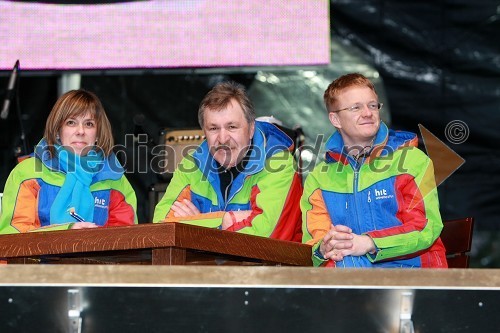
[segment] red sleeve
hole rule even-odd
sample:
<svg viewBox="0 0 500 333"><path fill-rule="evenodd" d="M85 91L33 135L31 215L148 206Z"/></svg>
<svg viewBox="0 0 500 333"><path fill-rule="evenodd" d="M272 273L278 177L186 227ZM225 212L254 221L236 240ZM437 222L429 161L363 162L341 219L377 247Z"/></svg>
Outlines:
<svg viewBox="0 0 500 333"><path fill-rule="evenodd" d="M110 190L110 198L109 213L108 220L104 226L104 227L125 226L129 225L133 225L135 221L135 216L133 207L125 201L124 195L120 192L115 190Z"/></svg>
<svg viewBox="0 0 500 333"><path fill-rule="evenodd" d="M415 181L413 176L406 174L397 176L395 184L395 192L397 197L398 209L396 216L402 224L399 226L378 230L370 231L367 234L374 238L380 238L408 233L415 231L422 231L426 226L428 220L425 214L425 208L422 195Z"/></svg>

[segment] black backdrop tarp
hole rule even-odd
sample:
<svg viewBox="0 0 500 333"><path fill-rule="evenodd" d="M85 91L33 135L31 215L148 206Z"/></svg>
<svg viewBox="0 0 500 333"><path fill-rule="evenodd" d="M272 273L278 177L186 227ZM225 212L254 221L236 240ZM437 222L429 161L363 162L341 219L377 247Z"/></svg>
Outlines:
<svg viewBox="0 0 500 333"><path fill-rule="evenodd" d="M500 231L500 159L497 146L500 135L500 2L479 0L447 1L349 1L331 2L332 38L362 51L366 59L381 75L391 109L392 126L397 129L411 130L418 133L418 124L422 124L466 160L465 164L439 187L442 218L475 216L477 230ZM81 86L95 92L100 96L112 122L116 141L127 146L126 168L138 171L147 160L133 149L134 144L126 143L126 134L148 133L155 142L162 127L177 128L198 126L196 112L199 101L215 82L230 78L251 87L255 74L252 70L239 71L234 69L230 72L201 72L129 74L83 73ZM29 150L41 137L46 117L57 97L57 74L31 75L25 73L21 76L19 96ZM1 188L15 163L13 148L19 146L19 120L13 106L8 119L0 121L0 145L2 160L0 183ZM139 218L141 222L147 221L148 211L147 197L149 186L159 180L155 173L132 172L128 176L137 193L139 204ZM445 134L446 124L459 119L468 126L468 138L460 144L451 143ZM0 83L0 88L6 86L8 78L6 72ZM332 65L337 60L332 54ZM5 95L5 90L0 90L0 96Z"/></svg>
<svg viewBox="0 0 500 333"><path fill-rule="evenodd" d="M394 128L410 130L418 133L418 123L422 124L466 160L465 164L439 187L441 210L444 218L474 216L479 229L500 229L500 158L498 146L500 135L500 1L463 0L458 1L334 1L331 6L333 38L339 38L363 50L367 57L371 59L383 78L391 106L392 124ZM466 141L455 145L446 138L445 131L447 124L459 119L468 126L469 135Z"/></svg>

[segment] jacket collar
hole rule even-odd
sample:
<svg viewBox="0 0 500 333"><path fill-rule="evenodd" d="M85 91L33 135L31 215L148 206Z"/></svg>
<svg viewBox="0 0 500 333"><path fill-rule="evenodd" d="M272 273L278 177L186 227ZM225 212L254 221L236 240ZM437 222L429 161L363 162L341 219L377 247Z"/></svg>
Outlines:
<svg viewBox="0 0 500 333"><path fill-rule="evenodd" d="M381 122L380 127L375 137L373 145L367 157L364 162L367 163L377 157L381 156L385 156L395 151L404 147L411 146L416 147L418 144L418 139L416 134L410 132L390 130L384 122ZM329 163L338 161L344 164L348 164L348 156L344 147L344 142L339 131L336 131L328 140L325 147L327 151L325 158L326 162Z"/></svg>
<svg viewBox="0 0 500 333"><path fill-rule="evenodd" d="M252 138L252 143L253 147L244 170L240 172L246 176L258 173L264 168L266 159L281 151L286 150L292 151L294 147L292 139L271 123L256 121L254 134ZM217 172L217 164L209 150L208 144L205 140L196 150L192 155L195 163L202 172L208 179L213 180L214 176Z"/></svg>

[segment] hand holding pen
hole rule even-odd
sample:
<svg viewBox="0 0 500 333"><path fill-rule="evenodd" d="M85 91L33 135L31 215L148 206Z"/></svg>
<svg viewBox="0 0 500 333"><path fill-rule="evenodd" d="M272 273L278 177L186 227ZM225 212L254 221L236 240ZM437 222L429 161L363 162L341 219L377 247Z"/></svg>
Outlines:
<svg viewBox="0 0 500 333"><path fill-rule="evenodd" d="M81 216L77 214L74 208L70 208L68 211L69 215L73 218L78 221L71 226L71 229L79 229L94 228L99 227L95 224L91 222L86 222Z"/></svg>

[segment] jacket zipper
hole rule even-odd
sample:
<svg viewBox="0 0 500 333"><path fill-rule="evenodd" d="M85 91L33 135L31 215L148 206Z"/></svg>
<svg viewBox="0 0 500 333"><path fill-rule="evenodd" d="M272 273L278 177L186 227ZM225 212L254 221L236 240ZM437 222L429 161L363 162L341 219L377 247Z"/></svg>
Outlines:
<svg viewBox="0 0 500 333"><path fill-rule="evenodd" d="M353 190L354 198L356 220L358 228L357 232L358 234L361 230L360 219L359 215L358 192L357 188L358 186L359 170L356 166L356 168L354 168Z"/></svg>
<svg viewBox="0 0 500 333"><path fill-rule="evenodd" d="M244 179L240 186L236 191L235 190L233 194L228 200L227 197L227 193L224 194L226 194L225 199L225 203L224 210L226 210L229 203L236 195L242 188L244 184ZM232 179L231 184L231 186L234 180L235 179Z"/></svg>

